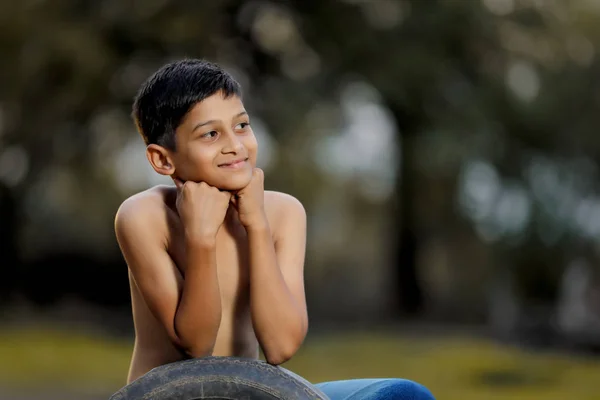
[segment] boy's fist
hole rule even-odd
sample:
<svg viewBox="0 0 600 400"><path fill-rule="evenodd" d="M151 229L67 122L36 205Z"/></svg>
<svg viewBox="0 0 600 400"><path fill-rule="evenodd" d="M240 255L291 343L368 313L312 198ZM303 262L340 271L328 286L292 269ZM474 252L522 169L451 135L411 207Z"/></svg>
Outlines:
<svg viewBox="0 0 600 400"><path fill-rule="evenodd" d="M183 182L177 179L174 179L177 189L177 195L176 206L180 217L184 226L185 234L195 240L199 240L214 241L217 233L224 221L232 194L226 191L222 191L203 182L198 183L190 181Z"/></svg>
<svg viewBox="0 0 600 400"><path fill-rule="evenodd" d="M264 172L259 168L255 168L250 183L245 187L237 192L232 198L232 202L237 209L240 221L246 228L254 226L258 226L266 222L266 215L264 209Z"/></svg>

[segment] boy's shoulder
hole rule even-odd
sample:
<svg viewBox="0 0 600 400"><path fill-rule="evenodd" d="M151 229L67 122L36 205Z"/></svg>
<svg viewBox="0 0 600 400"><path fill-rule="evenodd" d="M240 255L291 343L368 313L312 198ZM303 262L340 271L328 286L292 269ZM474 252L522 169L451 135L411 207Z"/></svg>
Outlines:
<svg viewBox="0 0 600 400"><path fill-rule="evenodd" d="M290 235L290 230L301 232L306 229L306 212L304 206L298 199L291 195L286 193L273 191L265 191L264 197L265 211L267 214L273 230L274 239L280 239Z"/></svg>
<svg viewBox="0 0 600 400"><path fill-rule="evenodd" d="M127 221L145 220L147 221L158 215L165 215L156 211L163 211L167 206L169 197L175 195L176 191L175 187L171 187L166 185L157 185L132 195L125 199L118 208L116 215L116 223Z"/></svg>
<svg viewBox="0 0 600 400"><path fill-rule="evenodd" d="M282 192L265 190L264 195L265 209L266 207L267 212L271 212L277 214L289 212L297 212L306 213L303 204L295 197L289 194Z"/></svg>

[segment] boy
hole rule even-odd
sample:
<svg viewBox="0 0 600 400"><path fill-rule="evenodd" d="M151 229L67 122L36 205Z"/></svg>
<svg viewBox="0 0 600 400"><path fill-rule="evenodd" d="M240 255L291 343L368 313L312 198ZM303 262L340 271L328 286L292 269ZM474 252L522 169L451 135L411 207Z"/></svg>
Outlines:
<svg viewBox="0 0 600 400"><path fill-rule="evenodd" d="M129 198L120 206L115 219L115 231L120 248L128 266L136 338L128 378L128 384L155 367L189 357L220 356L258 357L260 346L268 362L275 365L282 364L294 355L304 340L308 327L303 275L306 238L306 215L302 204L291 195L263 190L263 171L256 167L257 143L241 98L241 87L231 76L215 64L200 60L184 60L164 65L143 84L134 102L133 115L137 128L145 142L148 161L157 173L171 177L176 186L157 186ZM414 393L425 390L419 385L403 380L357 381L324 383L323 390L334 398L357 385L370 385L387 389L402 383L404 389Z"/></svg>

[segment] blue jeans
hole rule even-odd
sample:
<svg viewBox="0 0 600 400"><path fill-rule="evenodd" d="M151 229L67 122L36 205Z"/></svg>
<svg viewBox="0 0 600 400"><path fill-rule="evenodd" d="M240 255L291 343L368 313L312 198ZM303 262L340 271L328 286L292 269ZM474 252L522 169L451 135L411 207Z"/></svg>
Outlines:
<svg viewBox="0 0 600 400"><path fill-rule="evenodd" d="M380 399L391 400L435 400L431 392L422 385L412 381L403 379L393 379L358 379L335 381L319 383L315 386L327 395L332 400L376 400Z"/></svg>

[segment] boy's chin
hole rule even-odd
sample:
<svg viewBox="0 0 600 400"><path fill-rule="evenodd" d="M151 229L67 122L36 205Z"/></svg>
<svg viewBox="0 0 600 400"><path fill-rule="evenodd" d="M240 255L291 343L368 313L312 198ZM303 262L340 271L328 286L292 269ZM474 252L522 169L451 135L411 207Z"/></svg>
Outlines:
<svg viewBox="0 0 600 400"><path fill-rule="evenodd" d="M221 176L201 177L195 177L190 179L195 182L199 182L204 181L209 185L217 188L221 190L235 192L240 190L246 187L251 182L252 178L252 172L250 171L249 173L245 173L234 176L225 177Z"/></svg>
<svg viewBox="0 0 600 400"><path fill-rule="evenodd" d="M249 179L240 179L230 180L223 182L218 182L213 186L217 187L222 190L234 192L238 191L246 187L250 182L252 177L250 175Z"/></svg>

